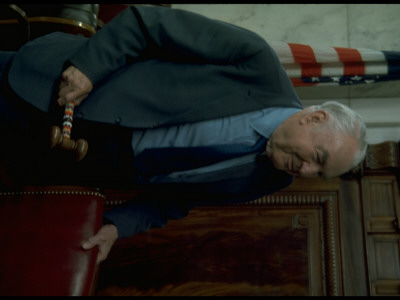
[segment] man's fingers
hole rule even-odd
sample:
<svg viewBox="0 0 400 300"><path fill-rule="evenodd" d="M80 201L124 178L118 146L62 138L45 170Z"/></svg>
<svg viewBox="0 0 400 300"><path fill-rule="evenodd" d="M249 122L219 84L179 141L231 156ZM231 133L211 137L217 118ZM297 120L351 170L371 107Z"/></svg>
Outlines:
<svg viewBox="0 0 400 300"><path fill-rule="evenodd" d="M99 263L104 260L105 260L112 247L114 243L118 237L118 233L117 229L115 225L107 224L100 229L97 234L86 240L82 243L81 247L86 250L93 248L94 246L98 246L99 251L97 258L97 263Z"/></svg>
<svg viewBox="0 0 400 300"><path fill-rule="evenodd" d="M81 246L82 246L83 249L87 250L92 248L98 245L99 245L100 241L95 237L97 236L94 236L90 238L89 239L84 241Z"/></svg>
<svg viewBox="0 0 400 300"><path fill-rule="evenodd" d="M103 248L105 248L104 242L102 242L96 238L96 236L93 237L83 242L81 246L84 250L89 250L95 247L96 246L98 246L98 252L96 260L96 264L98 264L105 260L111 247L110 246L108 250Z"/></svg>
<svg viewBox="0 0 400 300"><path fill-rule="evenodd" d="M107 257L112 247L112 244L106 243L99 245L99 251L97 257L97 264L105 260Z"/></svg>
<svg viewBox="0 0 400 300"><path fill-rule="evenodd" d="M69 66L62 74L61 79L59 86L58 98L57 101L60 106L64 105L68 102L74 101L77 106L86 98L93 88L93 86L91 82L83 73L73 66Z"/></svg>
<svg viewBox="0 0 400 300"><path fill-rule="evenodd" d="M87 94L79 94L73 91L68 94L63 95L65 96L60 96L57 100L57 101L60 106L64 105L68 102L70 102L74 101L75 105L77 105L81 104L84 99L89 95Z"/></svg>
<svg viewBox="0 0 400 300"><path fill-rule="evenodd" d="M85 98L86 98L88 94L87 90L79 86L72 84L66 84L64 83L59 85L59 93L58 91L59 100L64 102L63 104L65 104L65 102L70 102L76 100L74 99L79 99L81 103L81 101Z"/></svg>
<svg viewBox="0 0 400 300"><path fill-rule="evenodd" d="M69 85L67 81L65 80L61 80L59 86L59 90L60 90L68 86Z"/></svg>

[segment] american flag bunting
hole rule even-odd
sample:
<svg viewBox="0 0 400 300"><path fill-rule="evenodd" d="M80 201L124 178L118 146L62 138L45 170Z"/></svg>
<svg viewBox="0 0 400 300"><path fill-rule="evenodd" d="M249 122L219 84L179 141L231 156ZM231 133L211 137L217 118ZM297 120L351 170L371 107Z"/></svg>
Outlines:
<svg viewBox="0 0 400 300"><path fill-rule="evenodd" d="M270 44L277 54L284 68L288 74L294 86L331 85L343 85L369 83L391 80L400 80L400 52L392 51L385 51L369 49L337 47L315 46L293 43L274 42Z"/></svg>

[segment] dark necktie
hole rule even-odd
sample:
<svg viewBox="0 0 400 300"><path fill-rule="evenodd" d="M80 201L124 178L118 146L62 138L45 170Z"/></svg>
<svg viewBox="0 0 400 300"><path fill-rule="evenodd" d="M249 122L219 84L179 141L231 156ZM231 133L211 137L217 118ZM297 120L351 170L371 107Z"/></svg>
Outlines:
<svg viewBox="0 0 400 300"><path fill-rule="evenodd" d="M254 146L239 144L232 144L205 146L193 147L176 147L156 148L143 150L140 154L135 157L134 162L134 166L141 171L146 174L158 175L197 168L217 163L221 161L253 153L264 152L267 139L263 137L261 137Z"/></svg>

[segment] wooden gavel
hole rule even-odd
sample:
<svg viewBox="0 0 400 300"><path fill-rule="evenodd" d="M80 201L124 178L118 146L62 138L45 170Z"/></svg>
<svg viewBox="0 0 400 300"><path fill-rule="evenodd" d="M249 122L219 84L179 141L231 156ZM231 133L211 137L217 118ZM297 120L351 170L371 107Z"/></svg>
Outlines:
<svg viewBox="0 0 400 300"><path fill-rule="evenodd" d="M50 148L55 148L53 147L59 146L61 149L74 152L75 154L76 161L80 161L86 156L88 149L88 145L87 141L83 139L79 139L75 141L70 138L71 134L74 106L75 106L74 102L68 102L65 106L63 121L63 131L57 126L52 126L50 133Z"/></svg>

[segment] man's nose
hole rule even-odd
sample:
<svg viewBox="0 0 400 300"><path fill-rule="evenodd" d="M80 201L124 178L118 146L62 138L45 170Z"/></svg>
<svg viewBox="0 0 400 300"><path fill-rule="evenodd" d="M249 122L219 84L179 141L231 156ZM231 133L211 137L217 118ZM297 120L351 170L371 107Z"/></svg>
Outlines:
<svg viewBox="0 0 400 300"><path fill-rule="evenodd" d="M320 170L320 167L316 164L303 161L303 162L299 170L299 175L302 177L317 177Z"/></svg>

